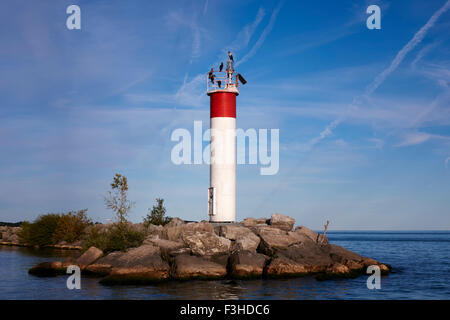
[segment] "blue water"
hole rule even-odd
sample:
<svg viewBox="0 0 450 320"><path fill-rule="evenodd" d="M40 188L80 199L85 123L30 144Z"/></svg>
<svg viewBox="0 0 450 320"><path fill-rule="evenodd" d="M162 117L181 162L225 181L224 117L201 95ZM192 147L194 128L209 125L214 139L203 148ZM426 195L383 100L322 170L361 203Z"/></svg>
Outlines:
<svg viewBox="0 0 450 320"><path fill-rule="evenodd" d="M197 281L179 282L173 281L154 286L122 286L111 287L99 285L97 278L82 278L80 290L67 290L66 285L67 276L61 276L54 278L40 278L28 275L28 268L40 262L72 256L73 252L52 250L40 251L24 248L0 247L0 299L450 299L450 232L350 232L328 232L330 242L393 266L393 273L381 278L381 290L369 290L366 285L367 276L362 276L356 279L344 279L325 281L317 281L311 277L281 280L224 281Z"/></svg>

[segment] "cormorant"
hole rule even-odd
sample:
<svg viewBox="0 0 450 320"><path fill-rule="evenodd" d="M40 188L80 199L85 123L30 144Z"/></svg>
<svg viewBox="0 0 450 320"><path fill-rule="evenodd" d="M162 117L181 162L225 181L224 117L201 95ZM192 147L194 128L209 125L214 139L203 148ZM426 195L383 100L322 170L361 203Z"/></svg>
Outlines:
<svg viewBox="0 0 450 320"><path fill-rule="evenodd" d="M219 71L222 72L224 64L223 63L222 61L219 67Z"/></svg>
<svg viewBox="0 0 450 320"><path fill-rule="evenodd" d="M210 79L212 83L214 83L215 75L213 73L214 71L212 67L208 74L208 78Z"/></svg>
<svg viewBox="0 0 450 320"><path fill-rule="evenodd" d="M244 78L239 72L237 75L237 76L240 82L244 85L248 82L244 79Z"/></svg>
<svg viewBox="0 0 450 320"><path fill-rule="evenodd" d="M228 51L228 55L230 60L233 61L234 61L233 56L230 51Z"/></svg>

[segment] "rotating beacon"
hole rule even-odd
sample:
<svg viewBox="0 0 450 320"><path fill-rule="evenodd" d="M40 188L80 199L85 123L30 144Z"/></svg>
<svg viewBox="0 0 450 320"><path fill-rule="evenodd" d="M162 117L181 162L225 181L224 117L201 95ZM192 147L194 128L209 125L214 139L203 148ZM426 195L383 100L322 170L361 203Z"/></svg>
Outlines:
<svg viewBox="0 0 450 320"><path fill-rule="evenodd" d="M218 71L211 68L207 75L207 94L210 98L210 130L211 134L210 155L210 186L208 190L208 212L211 222L236 222L236 98L239 94L239 82L245 85L246 81L242 75L234 71L234 63L233 56L228 52L229 59L227 62L227 69L223 71L223 62L220 66Z"/></svg>

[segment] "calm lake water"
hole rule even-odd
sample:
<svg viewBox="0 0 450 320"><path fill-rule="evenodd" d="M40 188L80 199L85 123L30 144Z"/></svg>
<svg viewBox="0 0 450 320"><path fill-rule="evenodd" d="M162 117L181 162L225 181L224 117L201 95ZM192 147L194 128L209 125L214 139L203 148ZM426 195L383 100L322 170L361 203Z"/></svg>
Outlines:
<svg viewBox="0 0 450 320"><path fill-rule="evenodd" d="M0 299L450 299L450 232L329 232L329 238L331 242L361 254L392 265L394 271L388 276L382 277L380 290L369 290L366 286L367 275L354 279L344 279L325 281L317 281L311 277L284 280L220 281L211 281L169 282L154 286L119 286L111 287L100 285L97 278L82 278L82 290L67 290L66 285L66 275L53 278L40 278L28 275L28 269L39 262L48 261L58 257L67 257L75 253L67 251L38 251L30 249L0 246Z"/></svg>

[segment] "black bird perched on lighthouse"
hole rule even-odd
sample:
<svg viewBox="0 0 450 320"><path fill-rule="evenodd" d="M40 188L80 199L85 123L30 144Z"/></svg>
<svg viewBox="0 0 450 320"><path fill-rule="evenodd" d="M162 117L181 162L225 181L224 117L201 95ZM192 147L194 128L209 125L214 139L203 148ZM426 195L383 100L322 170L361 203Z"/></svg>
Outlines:
<svg viewBox="0 0 450 320"><path fill-rule="evenodd" d="M234 61L233 56L230 51L228 51L228 55L230 60L233 61Z"/></svg>
<svg viewBox="0 0 450 320"><path fill-rule="evenodd" d="M243 76L239 73L238 72L237 77L242 84L245 85L247 82Z"/></svg>
<svg viewBox="0 0 450 320"><path fill-rule="evenodd" d="M222 61L219 67L219 72L222 72L224 65Z"/></svg>
<svg viewBox="0 0 450 320"><path fill-rule="evenodd" d="M208 74L208 76L211 82L214 83L215 77L213 68L212 67Z"/></svg>

